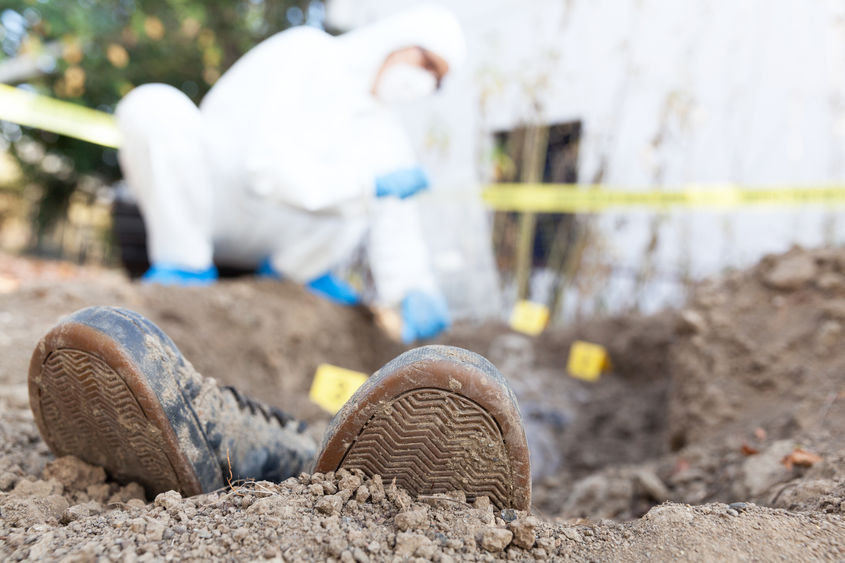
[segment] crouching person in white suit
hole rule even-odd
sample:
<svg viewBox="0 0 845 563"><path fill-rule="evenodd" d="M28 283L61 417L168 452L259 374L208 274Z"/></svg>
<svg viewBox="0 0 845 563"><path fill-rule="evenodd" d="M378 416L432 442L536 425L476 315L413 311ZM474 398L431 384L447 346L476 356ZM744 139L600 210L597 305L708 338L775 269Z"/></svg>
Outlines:
<svg viewBox="0 0 845 563"><path fill-rule="evenodd" d="M150 282L170 284L206 284L218 279L213 259L296 281L337 302L358 303L356 292L329 273L365 241L380 305L399 309L402 317L402 337L407 342L434 336L449 325L448 309L432 275L414 196L429 185L401 125L388 106L435 93L445 75L464 59L463 35L453 15L442 7L423 6L335 38L315 28L301 27L282 32L257 45L220 78L197 108L182 92L164 84L149 84L134 89L119 104L115 115L125 140L118 154L126 180L136 196L148 230L148 248L152 266L143 278Z"/></svg>

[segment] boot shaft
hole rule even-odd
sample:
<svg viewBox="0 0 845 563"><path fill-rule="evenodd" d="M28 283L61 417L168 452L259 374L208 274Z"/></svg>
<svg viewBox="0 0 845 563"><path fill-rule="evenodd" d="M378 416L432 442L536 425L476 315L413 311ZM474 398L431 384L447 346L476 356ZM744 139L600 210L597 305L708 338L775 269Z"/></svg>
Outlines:
<svg viewBox="0 0 845 563"><path fill-rule="evenodd" d="M213 379L202 377L183 357L172 340L151 322L135 312L111 307L91 307L68 316L42 339L33 354L29 376L30 401L41 435L56 455L73 455L106 469L117 481L138 481L151 496L173 488L188 496L221 488L232 479L280 480L299 473L311 463L316 447L298 423L276 410L246 398L233 389L219 386Z"/></svg>

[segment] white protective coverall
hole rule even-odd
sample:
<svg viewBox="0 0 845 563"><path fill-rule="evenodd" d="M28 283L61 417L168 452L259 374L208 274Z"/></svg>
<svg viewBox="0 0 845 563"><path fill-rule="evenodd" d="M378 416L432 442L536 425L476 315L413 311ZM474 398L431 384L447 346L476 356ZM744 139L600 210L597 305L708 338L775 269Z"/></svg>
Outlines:
<svg viewBox="0 0 845 563"><path fill-rule="evenodd" d="M440 55L453 68L461 62L465 48L459 25L449 10L425 5L337 37L309 27L294 28L272 36L248 52L221 77L197 108L181 91L163 84L144 85L130 92L117 107L116 116L125 141L118 155L127 181L138 200L148 229L148 246L151 262L198 270L210 267L213 258L226 264L253 267L269 257L274 270L302 284L323 275L349 257L365 238L379 304L396 305L410 289L437 293L414 199L375 198L376 176L416 165L416 158L401 125L390 109L371 94L375 75L390 52L416 45Z"/></svg>

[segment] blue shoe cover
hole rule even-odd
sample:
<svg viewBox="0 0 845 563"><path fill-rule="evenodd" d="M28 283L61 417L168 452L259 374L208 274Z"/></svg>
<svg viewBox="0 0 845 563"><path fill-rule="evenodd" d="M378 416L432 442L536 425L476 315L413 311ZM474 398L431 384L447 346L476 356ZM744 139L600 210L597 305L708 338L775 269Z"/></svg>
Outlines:
<svg viewBox="0 0 845 563"><path fill-rule="evenodd" d="M346 305L354 305L360 303L360 297L351 285L330 273L324 275L309 282L306 286L311 292L327 299L335 303Z"/></svg>
<svg viewBox="0 0 845 563"><path fill-rule="evenodd" d="M281 279L283 278L282 274L275 270L273 266L270 258L265 258L259 265L256 271L256 275L260 277L265 277L277 279Z"/></svg>
<svg viewBox="0 0 845 563"><path fill-rule="evenodd" d="M313 293L328 300L341 305L354 305L360 303L360 298L357 293L351 285L330 273L328 273L307 283L306 288ZM269 257L260 263L256 271L256 275L263 277L268 277L281 280L285 277L273 267Z"/></svg>
<svg viewBox="0 0 845 563"><path fill-rule="evenodd" d="M218 278L218 271L214 265L202 270L193 270L166 264L153 264L141 278L143 282L148 283L164 285L189 286L205 286L213 284Z"/></svg>

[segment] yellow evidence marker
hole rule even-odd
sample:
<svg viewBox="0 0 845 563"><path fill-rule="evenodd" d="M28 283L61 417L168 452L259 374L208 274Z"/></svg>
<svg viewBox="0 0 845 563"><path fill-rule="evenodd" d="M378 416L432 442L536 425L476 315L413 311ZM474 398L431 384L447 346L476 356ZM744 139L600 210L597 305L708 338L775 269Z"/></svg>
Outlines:
<svg viewBox="0 0 845 563"><path fill-rule="evenodd" d="M548 323L550 314L549 308L542 304L523 300L516 303L512 312L510 320L510 327L515 331L534 336L539 335L545 328Z"/></svg>
<svg viewBox="0 0 845 563"><path fill-rule="evenodd" d="M317 369L309 394L311 400L332 414L337 413L356 391L368 378L367 374L326 364L321 364Z"/></svg>
<svg viewBox="0 0 845 563"><path fill-rule="evenodd" d="M571 345L567 366L567 370L572 377L592 382L597 380L603 371L610 369L611 365L608 353L603 346L583 341L576 341Z"/></svg>

